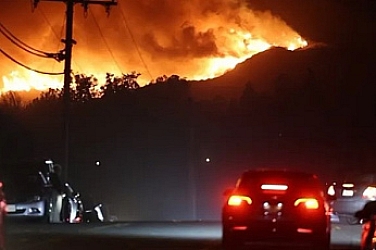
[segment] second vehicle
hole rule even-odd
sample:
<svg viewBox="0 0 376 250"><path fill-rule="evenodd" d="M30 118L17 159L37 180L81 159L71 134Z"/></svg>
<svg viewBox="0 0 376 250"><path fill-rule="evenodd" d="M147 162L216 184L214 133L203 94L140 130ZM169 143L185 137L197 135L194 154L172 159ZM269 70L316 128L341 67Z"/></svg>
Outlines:
<svg viewBox="0 0 376 250"><path fill-rule="evenodd" d="M286 170L261 169L259 170L250 170L243 173L239 179L234 189L225 192L227 198L223 207L222 216L223 234L222 238L224 250L237 249L243 245L283 247L290 249L297 247L307 249L328 250L330 246L330 220L328 204L324 186L315 174Z"/></svg>

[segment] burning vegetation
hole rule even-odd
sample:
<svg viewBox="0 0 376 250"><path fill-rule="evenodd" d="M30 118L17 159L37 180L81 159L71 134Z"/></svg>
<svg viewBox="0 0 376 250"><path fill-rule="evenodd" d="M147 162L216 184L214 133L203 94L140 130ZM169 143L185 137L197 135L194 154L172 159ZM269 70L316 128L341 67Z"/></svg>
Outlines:
<svg viewBox="0 0 376 250"><path fill-rule="evenodd" d="M89 10L86 17L78 15L75 20L74 37L79 43L74 47L73 58L73 67L74 71L86 74L95 75L98 79L98 85L104 85L107 71L121 76L125 72L140 72L136 82L142 86L152 82L160 76L165 75L177 75L189 80L198 80L218 77L231 70L238 64L255 55L272 47L281 47L292 50L308 46L308 42L278 17L269 12L254 11L248 8L246 1L238 0L182 1L178 3L174 0L141 0L139 1L120 1L117 7L112 8L109 18L103 18L103 11L98 9ZM62 88L63 82L62 76L41 75L18 66L9 72L5 72L2 77L2 86L0 94L10 91L46 90L50 88L57 89ZM51 43L52 35L57 29L61 29L61 16L65 12L56 13L52 10L51 16L44 14L48 6L42 6L33 14L36 19L42 13L51 24L49 29L42 29L24 37L26 43L33 42L33 46L37 45L46 46ZM31 61L25 55L22 59L31 62L31 66L49 72L58 70L62 71L60 63L58 67L54 63L37 60ZM27 28L25 23L23 27L14 27L7 25L11 29L17 29L17 34L21 34ZM36 43L35 34L39 34L40 41Z"/></svg>

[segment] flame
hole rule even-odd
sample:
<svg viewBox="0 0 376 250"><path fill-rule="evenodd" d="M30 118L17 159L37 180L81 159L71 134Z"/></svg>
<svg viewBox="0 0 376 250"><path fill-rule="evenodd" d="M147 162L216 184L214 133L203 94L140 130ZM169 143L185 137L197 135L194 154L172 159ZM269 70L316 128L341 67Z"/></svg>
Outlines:
<svg viewBox="0 0 376 250"><path fill-rule="evenodd" d="M134 71L142 73L137 82L142 86L152 81L150 72L154 73L154 79L159 76L176 74L189 80L201 80L218 77L235 68L237 64L243 62L256 54L267 50L273 47L283 47L289 50L294 50L308 46L308 42L288 26L285 22L268 12L258 12L250 10L242 1L228 0L217 0L213 6L207 2L199 4L186 2L179 7L182 11L176 11L177 6L175 0L164 0L165 4L161 5L171 9L171 19L166 23L165 18L166 14L162 18L150 10L156 7L145 0L141 0L127 3L131 5L137 5L138 9L145 8L145 13L149 7L149 12L156 16L145 16L135 12L133 21L139 27L134 32L133 36L138 38L139 51L128 52L134 56L122 57L121 63L123 72L114 66L114 59L120 62L120 58L101 57L105 52L89 50L90 43L85 44L85 39L74 48L74 64L85 65L85 70L90 72L78 72L95 76L98 80L99 85L104 84L104 76L107 71L118 75ZM63 76L54 76L42 75L20 68L2 76L3 86L0 90L0 94L9 91L16 91L45 90L49 88L61 89L63 85ZM144 56L143 60L150 70L149 74L145 72L145 66L134 60L140 52ZM135 6L126 6L121 10L131 9L136 10ZM82 30L76 30L77 36L82 37ZM108 35L113 41L114 34ZM140 18L148 18L153 20L141 20ZM165 20L158 23L158 18ZM114 19L120 19L114 14ZM138 23L148 23L144 26ZM234 2L242 4L235 5ZM128 72L123 69L130 69Z"/></svg>
<svg viewBox="0 0 376 250"><path fill-rule="evenodd" d="M21 70L19 71L13 71L7 76L2 76L3 85L4 87L0 90L0 94L10 91L25 91L36 90L41 91L49 89L49 88L58 89L62 88L62 80L60 76L59 79L46 75L42 75L32 71Z"/></svg>

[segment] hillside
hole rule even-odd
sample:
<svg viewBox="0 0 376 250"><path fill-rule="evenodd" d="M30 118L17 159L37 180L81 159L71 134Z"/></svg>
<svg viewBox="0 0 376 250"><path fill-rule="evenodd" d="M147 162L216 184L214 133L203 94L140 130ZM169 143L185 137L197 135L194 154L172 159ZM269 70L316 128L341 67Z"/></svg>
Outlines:
<svg viewBox="0 0 376 250"><path fill-rule="evenodd" d="M371 79L375 79L375 73L373 67L375 59L370 56L364 51L352 51L342 48L335 48L327 46L322 46L293 52L280 48L276 48L260 53L240 64L233 70L217 78L205 81L200 81L192 82L191 90L194 97L198 99L211 99L218 96L228 99L239 98L244 88L245 84L250 83L256 92L267 94L273 94L276 83L284 79L285 88L297 88L311 78L330 96L336 95L339 89L347 88L351 91L361 91L362 86L371 84Z"/></svg>

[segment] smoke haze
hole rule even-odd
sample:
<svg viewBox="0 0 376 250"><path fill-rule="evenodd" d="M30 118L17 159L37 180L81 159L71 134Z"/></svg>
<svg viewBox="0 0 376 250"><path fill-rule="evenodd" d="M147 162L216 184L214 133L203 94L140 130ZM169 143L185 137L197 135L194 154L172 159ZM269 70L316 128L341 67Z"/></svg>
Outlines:
<svg viewBox="0 0 376 250"><path fill-rule="evenodd" d="M131 1L119 0L117 6L113 6L108 14L103 6L91 5L86 13L81 5L76 4L74 22L74 38L77 42L73 51L72 69L77 72L96 75L100 80L106 72L118 74L135 71L141 73L139 81L143 86L159 76L176 74L189 79L204 79L218 76L233 68L236 64L249 58L254 54L267 49L271 46L278 46L294 49L304 45L302 38L282 20L268 11L252 11L243 0L210 0L206 1L192 0L188 1L164 0L135 0ZM65 46L59 41L65 36L65 4L56 2L40 2L34 12L28 0L1 0L1 9L0 20L14 35L32 47L45 51L59 51ZM2 36L0 40L1 48L21 62L39 70L50 72L62 72L64 64L49 60L36 58L19 50ZM8 77L13 70L24 70L4 57L0 57L3 67L0 74Z"/></svg>

